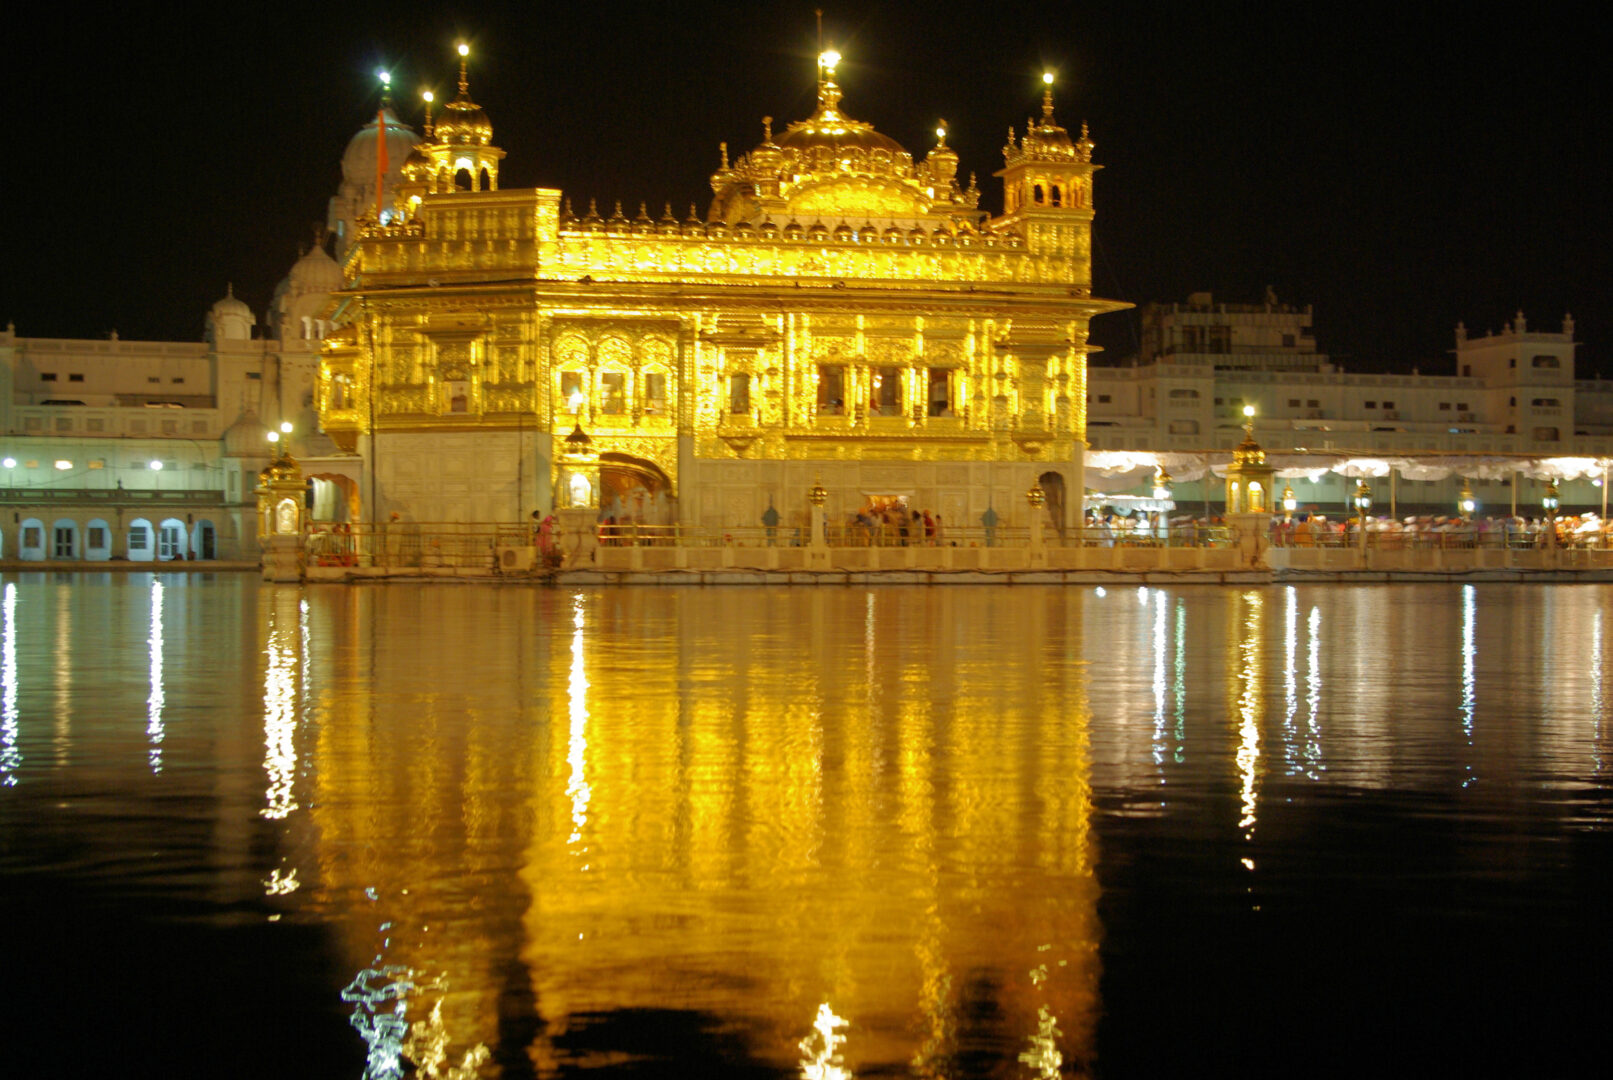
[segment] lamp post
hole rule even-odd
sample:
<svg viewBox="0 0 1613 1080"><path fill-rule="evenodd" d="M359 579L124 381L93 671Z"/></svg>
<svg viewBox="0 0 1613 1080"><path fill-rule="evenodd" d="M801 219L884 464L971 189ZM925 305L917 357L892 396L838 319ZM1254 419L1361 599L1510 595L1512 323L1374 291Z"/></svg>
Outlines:
<svg viewBox="0 0 1613 1080"><path fill-rule="evenodd" d="M1285 484L1282 500L1282 505L1285 517L1285 524L1291 524L1292 515L1297 507L1297 500L1290 485Z"/></svg>
<svg viewBox="0 0 1613 1080"><path fill-rule="evenodd" d="M1468 482L1464 477L1458 501L1458 509L1465 523L1470 523L1476 507L1476 502Z"/></svg>
<svg viewBox="0 0 1613 1080"><path fill-rule="evenodd" d="M1359 481L1353 501L1358 513L1358 526L1360 547L1364 551L1366 547L1366 536L1367 516L1372 504L1372 493L1364 478Z"/></svg>
<svg viewBox="0 0 1613 1080"><path fill-rule="evenodd" d="M1553 478L1548 483L1545 494L1542 499L1542 505L1546 518L1546 531L1547 545L1555 548L1557 541L1556 519L1560 503L1557 481Z"/></svg>

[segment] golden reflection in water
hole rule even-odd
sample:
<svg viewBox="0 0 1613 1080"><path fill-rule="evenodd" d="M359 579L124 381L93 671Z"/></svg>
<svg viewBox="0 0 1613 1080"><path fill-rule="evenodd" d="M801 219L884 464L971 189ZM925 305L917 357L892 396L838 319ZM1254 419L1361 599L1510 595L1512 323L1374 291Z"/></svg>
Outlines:
<svg viewBox="0 0 1613 1080"><path fill-rule="evenodd" d="M301 631L301 604L297 603L290 609L298 614L293 618L282 601L272 615L265 651L264 694L264 769L267 776L265 804L259 815L272 820L283 820L298 808L294 792L297 762L295 742L298 708L297 662L303 635Z"/></svg>
<svg viewBox="0 0 1613 1080"><path fill-rule="evenodd" d="M1297 673L1297 638L1298 606L1297 589L1291 585L1285 587L1283 688L1284 692L1283 745L1284 770L1286 775L1293 775L1298 769L1299 750L1296 720L1298 710Z"/></svg>
<svg viewBox="0 0 1613 1080"><path fill-rule="evenodd" d="M0 786L16 786L23 759L19 744L20 736L18 713L18 684L16 638L17 585L13 582L7 582L4 587L3 602L3 626L0 630Z"/></svg>
<svg viewBox="0 0 1613 1080"><path fill-rule="evenodd" d="M1257 821L1258 787L1260 758L1260 732L1264 694L1261 659L1261 646L1264 598L1258 591L1249 590L1242 597L1245 612L1241 639L1228 635L1238 653L1237 676L1237 714L1239 718L1239 743L1236 755L1237 766L1241 777L1242 815L1238 825L1251 840Z"/></svg>
<svg viewBox="0 0 1613 1080"><path fill-rule="evenodd" d="M354 971L384 960L441 986L441 1020L459 1047L498 1041L501 998L531 1001L542 1031L527 1051L542 1076L577 1063L576 1033L591 1017L634 1009L685 1009L756 1034L750 1052L777 1068L798 1069L820 1005L843 1022L840 1067L950 1076L983 1017L1019 1045L1048 1031L1067 1067L1088 1061L1097 1013L1098 945L1086 667L1078 660L1044 664L1044 651L1081 641L1081 596L1051 589L1029 608L947 590L879 592L816 590L800 604L771 603L759 590L604 590L573 598L545 590L497 590L497 614L469 587L432 593L429 666L421 665L414 633L365 634L364 625L411 626L410 593L358 590L315 593L315 611L374 605L353 621L364 646L328 650L313 636L324 688L306 829L321 868L298 895L339 926ZM433 1007L411 991L410 1021ZM977 681L1015 689L1006 697L973 689ZM589 873L577 873L580 832Z"/></svg>
<svg viewBox="0 0 1613 1080"><path fill-rule="evenodd" d="M581 870L588 871L587 852L583 837L583 830L587 823L587 813L590 791L587 781L587 728L589 716L587 701L588 681L586 671L584 596L580 593L573 596L571 654L571 665L568 684L569 719L568 763L570 770L566 793L570 797L572 829L568 841L582 861Z"/></svg>
<svg viewBox="0 0 1613 1080"><path fill-rule="evenodd" d="M806 1080L849 1080L852 1075L844 1066L840 1048L846 1041L846 1036L838 1033L838 1029L847 1026L847 1020L835 1014L827 1002L820 1004L813 1025L812 1033L800 1041L799 1048L802 1056L799 1063L802 1077Z"/></svg>
<svg viewBox="0 0 1613 1080"><path fill-rule="evenodd" d="M154 580L150 594L150 619L148 641L149 663L149 692L147 702L148 713L146 730L149 743L148 762L154 775L162 772L162 743L165 735L163 711L165 701L163 682L163 608L164 588L161 580Z"/></svg>
<svg viewBox="0 0 1613 1080"><path fill-rule="evenodd" d="M1173 761L1177 764L1185 763L1185 734L1187 682L1186 673L1186 633L1187 611L1185 598L1178 598L1176 602L1174 672L1174 736L1175 742Z"/></svg>
<svg viewBox="0 0 1613 1080"><path fill-rule="evenodd" d="M1154 668L1152 685L1154 696L1154 724L1152 750L1156 772L1160 784L1165 784L1164 763L1167 746L1166 735L1166 699L1167 687L1166 664L1168 638L1167 629L1167 599L1165 590L1155 590L1153 626Z"/></svg>

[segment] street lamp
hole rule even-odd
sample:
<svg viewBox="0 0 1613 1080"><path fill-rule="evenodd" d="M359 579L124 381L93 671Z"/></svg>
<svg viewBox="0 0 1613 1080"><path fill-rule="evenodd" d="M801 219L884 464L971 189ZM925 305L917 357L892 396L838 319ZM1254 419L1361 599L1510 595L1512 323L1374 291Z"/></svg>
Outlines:
<svg viewBox="0 0 1613 1080"><path fill-rule="evenodd" d="M1464 477L1458 501L1458 508L1465 522L1470 522L1476 507L1476 502L1468 482Z"/></svg>
<svg viewBox="0 0 1613 1080"><path fill-rule="evenodd" d="M1360 546L1364 550L1366 546L1366 534L1367 516L1372 504L1372 493L1364 478L1359 481L1353 501L1358 513L1358 523Z"/></svg>
<svg viewBox="0 0 1613 1080"><path fill-rule="evenodd" d="M1293 512L1297 509L1297 500L1290 485L1285 484L1284 491L1282 497L1282 505L1285 516L1285 523L1291 522Z"/></svg>

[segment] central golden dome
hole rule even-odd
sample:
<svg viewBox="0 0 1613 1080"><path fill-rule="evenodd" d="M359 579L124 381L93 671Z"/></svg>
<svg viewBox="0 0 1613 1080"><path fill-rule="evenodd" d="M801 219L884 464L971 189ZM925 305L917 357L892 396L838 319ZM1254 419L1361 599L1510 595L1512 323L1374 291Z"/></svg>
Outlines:
<svg viewBox="0 0 1613 1080"><path fill-rule="evenodd" d="M764 141L730 166L724 145L722 167L710 178L715 197L708 217L734 225L743 221L754 225L770 219L824 220L922 218L938 212L973 210L978 193L960 189L955 181L956 154L942 143L925 162L918 163L897 141L876 131L872 124L850 118L841 108L841 89L832 79L838 56L831 53L821 59L817 109L811 117L790 124L775 143L769 118L764 119Z"/></svg>

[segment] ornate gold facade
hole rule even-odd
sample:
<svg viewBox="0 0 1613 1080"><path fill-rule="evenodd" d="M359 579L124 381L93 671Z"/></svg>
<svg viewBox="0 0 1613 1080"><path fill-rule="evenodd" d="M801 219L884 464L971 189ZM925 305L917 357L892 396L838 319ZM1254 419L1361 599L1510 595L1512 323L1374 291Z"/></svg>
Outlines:
<svg viewBox="0 0 1613 1080"><path fill-rule="evenodd" d="M490 123L467 94L451 129L464 146L426 142L405 167L394 219L367 227L347 258L348 287L336 300L347 329L327 343L317 399L323 426L344 449L372 457L378 435L399 454L430 453L416 436L515 434L511 452L531 456L515 505L545 508L561 442L579 420L606 461L662 473L681 520L690 520L686 486L727 479L753 485L764 474L706 469L727 462L973 462L1068 468L1079 478L1085 431L1085 366L1089 319L1125 305L1091 296L1092 142L1057 125L1049 89L1041 117L1004 147L1004 213L982 212L973 176L964 187L944 130L922 161L842 110L832 65L820 67L817 112L775 137L768 117L760 145L712 174L713 199L704 217L599 212L592 200L580 215L558 189L498 190ZM396 486L365 515L408 502ZM459 156L472 162L456 189L450 179ZM438 514L455 516L451 497Z"/></svg>

